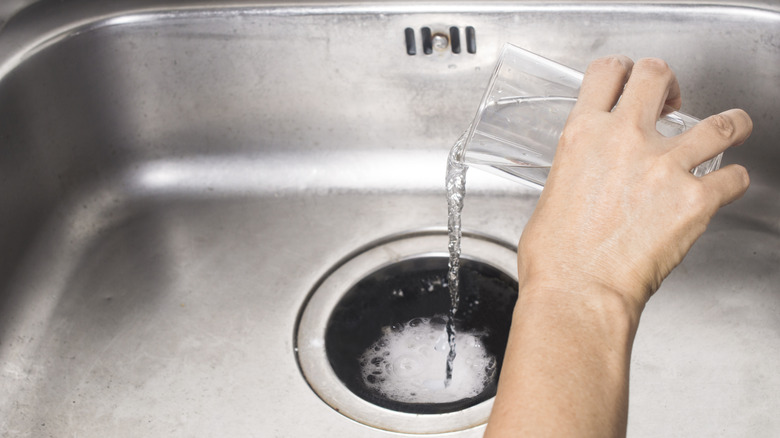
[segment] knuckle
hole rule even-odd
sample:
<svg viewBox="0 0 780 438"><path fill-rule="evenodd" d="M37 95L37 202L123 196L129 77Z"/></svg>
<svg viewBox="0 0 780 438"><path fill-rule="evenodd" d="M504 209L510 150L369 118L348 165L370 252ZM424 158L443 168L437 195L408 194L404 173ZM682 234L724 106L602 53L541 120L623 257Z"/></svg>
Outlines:
<svg viewBox="0 0 780 438"><path fill-rule="evenodd" d="M653 165L652 181L653 187L657 187L662 186L674 178L675 167L668 165L668 160L663 156L659 159L659 163Z"/></svg>
<svg viewBox="0 0 780 438"><path fill-rule="evenodd" d="M685 200L687 205L692 213L707 210L710 203L710 194L706 187L698 181L695 181L695 183L688 186L685 192Z"/></svg>
<svg viewBox="0 0 780 438"><path fill-rule="evenodd" d="M578 142L580 137L579 131L576 127L569 123L563 130L559 140L558 147L559 150L563 150L567 149Z"/></svg>
<svg viewBox="0 0 780 438"><path fill-rule="evenodd" d="M589 115L582 115L579 117L574 117L569 119L566 123L562 131L560 138L560 143L565 144L570 144L575 143L579 140L581 133L589 131L590 119Z"/></svg>
<svg viewBox="0 0 780 438"><path fill-rule="evenodd" d="M623 142L627 144L637 144L635 145L646 144L652 132L656 130L650 130L643 126L640 121L636 119L633 115L624 113L616 114L614 118L619 128L618 130L614 130L612 135L619 135Z"/></svg>
<svg viewBox="0 0 780 438"><path fill-rule="evenodd" d="M706 123L718 137L724 140L728 140L731 139L735 132L736 128L733 122L726 116L722 114L717 114L706 119Z"/></svg>
<svg viewBox="0 0 780 438"><path fill-rule="evenodd" d="M625 73L630 70L631 64L630 60L624 57L616 55L612 55L593 60L587 69L591 71L615 71Z"/></svg>
<svg viewBox="0 0 780 438"><path fill-rule="evenodd" d="M638 65L645 69L661 72L669 71L670 69L669 65L663 60L659 58L643 58L638 61Z"/></svg>
<svg viewBox="0 0 780 438"><path fill-rule="evenodd" d="M607 69L616 68L621 68L624 66L622 60L618 55L612 55L599 58L591 62L591 66L595 68L609 68Z"/></svg>
<svg viewBox="0 0 780 438"><path fill-rule="evenodd" d="M577 117L573 117L568 120L562 131L559 141L558 148L565 149L579 144L586 143L604 129L603 126L605 122L602 120L603 116L591 113L583 113Z"/></svg>
<svg viewBox="0 0 780 438"><path fill-rule="evenodd" d="M637 68L641 69L648 72L653 75L664 77L669 77L673 76L672 70L666 61L658 58L641 58L637 63Z"/></svg>

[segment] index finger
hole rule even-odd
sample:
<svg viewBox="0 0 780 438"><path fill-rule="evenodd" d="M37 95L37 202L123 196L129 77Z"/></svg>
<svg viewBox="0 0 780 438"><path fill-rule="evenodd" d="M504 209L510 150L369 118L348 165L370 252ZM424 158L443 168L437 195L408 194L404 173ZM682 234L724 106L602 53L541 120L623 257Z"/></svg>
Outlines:
<svg viewBox="0 0 780 438"><path fill-rule="evenodd" d="M630 75L634 64L630 58L622 55L614 55L594 60L588 67L585 73L576 105L572 112L588 109L606 112L611 111L619 98Z"/></svg>
<svg viewBox="0 0 780 438"><path fill-rule="evenodd" d="M638 61L626 85L621 99L616 111L632 114L642 126L654 126L662 113L679 109L681 105L681 94L679 84L676 77L667 63L660 59L652 58L645 58Z"/></svg>

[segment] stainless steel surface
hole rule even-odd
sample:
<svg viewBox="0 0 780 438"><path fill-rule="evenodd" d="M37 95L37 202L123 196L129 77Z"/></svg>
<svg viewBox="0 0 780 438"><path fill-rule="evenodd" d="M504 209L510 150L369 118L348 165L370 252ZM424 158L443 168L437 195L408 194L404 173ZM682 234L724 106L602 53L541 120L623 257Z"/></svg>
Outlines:
<svg viewBox="0 0 780 438"><path fill-rule="evenodd" d="M300 307L317 280L336 262L360 246L393 233L445 225L444 165L448 149L470 121L501 45L508 41L581 70L591 58L610 53L665 57L679 74L685 103L682 110L699 118L738 105L754 116L755 132L749 143L724 155L724 162L742 162L750 169L753 185L744 199L720 212L684 262L663 285L646 310L633 353L629 431L630 436L780 436L780 188L780 8L776 2L728 3L479 3L236 3L229 7L206 2L138 1L37 2L8 19L0 32L0 342L0 436L397 436L350 421L320 400L301 377L293 351L293 329ZM508 241L518 239L537 194L472 170L463 227ZM454 25L476 29L477 53L438 51L425 55L406 55L403 29L429 26L435 34ZM454 435L480 436L480 426Z"/></svg>

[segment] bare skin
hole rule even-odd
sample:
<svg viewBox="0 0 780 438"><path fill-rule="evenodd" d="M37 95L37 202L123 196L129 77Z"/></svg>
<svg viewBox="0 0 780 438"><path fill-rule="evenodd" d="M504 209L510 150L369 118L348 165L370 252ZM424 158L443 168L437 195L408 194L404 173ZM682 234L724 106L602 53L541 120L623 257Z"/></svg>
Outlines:
<svg viewBox="0 0 780 438"><path fill-rule="evenodd" d="M644 305L666 276L679 264L719 208L741 197L749 186L749 177L744 167L732 164L699 179L688 171L724 150L747 140L753 125L745 111L731 110L706 119L681 136L665 138L654 129L660 114L681 108L680 88L674 75L663 61L646 58L635 63L621 56L598 59L588 67L577 103L565 127L546 186L537 207L520 240L518 254L519 293L497 395L485 437L617 437L626 436L629 366L633 341Z"/></svg>

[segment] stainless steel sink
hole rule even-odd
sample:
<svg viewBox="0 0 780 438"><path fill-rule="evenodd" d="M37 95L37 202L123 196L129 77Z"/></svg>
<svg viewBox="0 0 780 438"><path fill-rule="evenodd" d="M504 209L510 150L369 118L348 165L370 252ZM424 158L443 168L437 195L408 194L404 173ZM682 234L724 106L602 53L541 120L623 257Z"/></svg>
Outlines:
<svg viewBox="0 0 780 438"><path fill-rule="evenodd" d="M294 332L301 308L319 281L356 250L393 235L442 228L445 223L444 168L447 152L473 115L501 45L508 41L582 70L594 57L612 53L665 58L677 72L683 88L684 111L701 118L731 107L744 107L755 119L755 131L747 145L727 152L723 161L744 163L751 172L752 187L743 199L721 211L684 262L663 285L646 310L633 353L629 436L780 436L780 156L780 6L777 2L675 3L431 2L421 4L382 2L234 2L228 7L208 2L115 1L45 2L34 3L6 18L0 36L0 436L141 436L386 437L399 435L353 421L323 402L307 384L296 362ZM516 242L539 194L474 170L470 172L463 227L502 242ZM420 28L441 34L430 55L423 52ZM457 26L464 50L453 54L449 29ZM466 27L474 28L476 54L466 50ZM415 36L416 55L406 54L405 29ZM481 436L482 425L455 432L453 436Z"/></svg>

